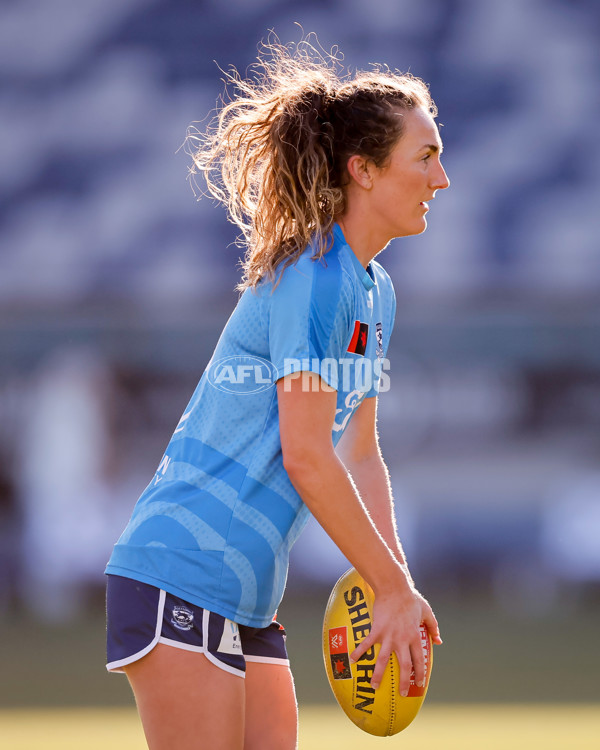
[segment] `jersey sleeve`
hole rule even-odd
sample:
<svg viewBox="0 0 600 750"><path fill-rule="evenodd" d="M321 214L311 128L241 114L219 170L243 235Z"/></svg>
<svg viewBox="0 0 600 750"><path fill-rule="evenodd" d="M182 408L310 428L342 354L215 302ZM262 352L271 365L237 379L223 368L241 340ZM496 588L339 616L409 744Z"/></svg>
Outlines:
<svg viewBox="0 0 600 750"><path fill-rule="evenodd" d="M389 377L386 373L389 367L389 363L387 355L389 344L395 321L396 307L396 298L392 280L382 266L378 266L380 272L378 275L378 282L383 292L383 308L382 323L386 326L382 330L382 340L383 355L374 366L373 377L373 384L371 388L364 397L369 398L378 396L384 383L389 383Z"/></svg>
<svg viewBox="0 0 600 750"><path fill-rule="evenodd" d="M294 372L307 371L318 373L333 389L338 389L340 364L348 338L351 324L352 292L338 259L331 256L326 264L303 257L300 262L285 269L280 281L270 293L269 344L271 361L276 373L276 380Z"/></svg>

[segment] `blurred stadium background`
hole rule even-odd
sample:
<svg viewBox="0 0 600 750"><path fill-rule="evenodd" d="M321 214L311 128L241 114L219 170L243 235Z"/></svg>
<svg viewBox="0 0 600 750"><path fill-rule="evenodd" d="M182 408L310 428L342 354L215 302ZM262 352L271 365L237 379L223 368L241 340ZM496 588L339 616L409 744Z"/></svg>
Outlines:
<svg viewBox="0 0 600 750"><path fill-rule="evenodd" d="M453 739L451 716L470 716L464 704L548 704L527 747L550 747L555 703L596 705L600 697L598 634L600 622L600 151L595 127L600 116L600 6L593 0L127 0L3 0L0 7L0 631L3 676L0 689L0 739L12 737L10 747L38 747L32 738L19 744L9 728L28 725L26 709L133 706L125 680L103 673L103 567L114 542L153 471L236 300L238 248L222 208L195 199L186 178L188 160L180 149L189 123L205 118L223 88L218 67L247 69L270 28L286 43L300 38L295 22L316 33L325 49L339 45L352 69L380 61L427 79L440 111L451 188L433 203L426 235L394 242L381 258L397 285L398 313L391 353L391 391L380 398L382 445L392 472L400 529L417 582L439 613L445 645L438 649L427 709L463 712L440 714L446 740L420 747L492 748L484 742ZM330 587L347 564L314 524L295 549L283 616L303 709L332 703L320 661L320 618ZM518 749L526 734L516 730L510 746Z"/></svg>

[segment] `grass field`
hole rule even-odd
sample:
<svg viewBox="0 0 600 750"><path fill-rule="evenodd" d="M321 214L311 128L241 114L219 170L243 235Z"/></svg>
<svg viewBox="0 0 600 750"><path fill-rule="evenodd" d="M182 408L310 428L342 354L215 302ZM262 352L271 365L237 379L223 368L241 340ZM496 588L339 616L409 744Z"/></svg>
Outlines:
<svg viewBox="0 0 600 750"><path fill-rule="evenodd" d="M571 615L561 611L550 617L529 619L504 617L490 606L439 605L438 616L443 624L444 645L435 649L433 674L427 700L418 719L406 730L393 738L373 738L354 727L334 702L323 668L321 652L321 620L325 597L320 595L309 598L291 597L280 612L289 632L288 644L301 707L300 750L365 750L383 748L422 750L595 750L600 747L600 650L595 647L600 626L600 607L594 606ZM42 625L21 611L0 621L0 641L4 644L0 688L0 750L145 750L146 746L126 678L107 674L104 668L104 602L91 603L85 618L61 627Z"/></svg>
<svg viewBox="0 0 600 750"><path fill-rule="evenodd" d="M393 738L373 738L356 729L337 707L306 706L301 709L299 750L367 750L378 748L417 748L421 750L579 750L597 750L600 733L600 705L551 704L547 705L529 704L513 705L426 704L413 724L403 732ZM146 746L136 713L130 708L76 709L17 709L0 711L0 747L15 750L82 750L145 750Z"/></svg>

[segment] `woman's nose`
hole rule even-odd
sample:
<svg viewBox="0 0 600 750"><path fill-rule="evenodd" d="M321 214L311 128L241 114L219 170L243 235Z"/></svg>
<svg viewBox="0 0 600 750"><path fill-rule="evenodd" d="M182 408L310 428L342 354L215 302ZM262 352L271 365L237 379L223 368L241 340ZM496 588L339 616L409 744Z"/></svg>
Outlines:
<svg viewBox="0 0 600 750"><path fill-rule="evenodd" d="M435 172L434 179L434 183L432 186L435 190L448 188L450 184L450 181L443 166L439 162L439 170Z"/></svg>

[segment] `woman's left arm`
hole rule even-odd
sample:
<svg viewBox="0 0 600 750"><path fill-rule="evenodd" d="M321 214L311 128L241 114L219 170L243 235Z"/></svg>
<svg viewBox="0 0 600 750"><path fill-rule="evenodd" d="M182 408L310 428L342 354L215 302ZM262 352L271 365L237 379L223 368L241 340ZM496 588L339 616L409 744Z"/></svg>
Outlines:
<svg viewBox="0 0 600 750"><path fill-rule="evenodd" d="M388 470L380 450L377 429L377 397L371 397L364 400L350 420L336 449L337 454L350 474L365 505L376 527L397 559L405 569L411 581L403 549L397 532L391 484Z"/></svg>

